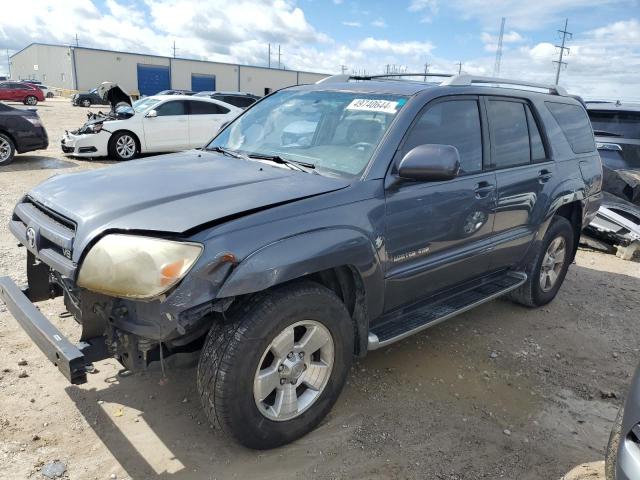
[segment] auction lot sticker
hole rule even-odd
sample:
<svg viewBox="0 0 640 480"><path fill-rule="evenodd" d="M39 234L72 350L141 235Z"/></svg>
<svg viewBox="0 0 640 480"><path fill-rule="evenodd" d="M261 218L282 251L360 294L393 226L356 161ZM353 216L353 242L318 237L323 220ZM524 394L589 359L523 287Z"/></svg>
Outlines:
<svg viewBox="0 0 640 480"><path fill-rule="evenodd" d="M398 105L398 101L393 101L374 99L354 99L346 108L346 110L351 110L377 112L395 114Z"/></svg>

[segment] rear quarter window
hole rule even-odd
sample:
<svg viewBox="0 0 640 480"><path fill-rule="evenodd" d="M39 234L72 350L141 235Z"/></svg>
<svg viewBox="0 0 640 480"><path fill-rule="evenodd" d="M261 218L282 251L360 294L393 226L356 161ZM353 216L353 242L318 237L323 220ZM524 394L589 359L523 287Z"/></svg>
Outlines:
<svg viewBox="0 0 640 480"><path fill-rule="evenodd" d="M545 102L545 104L560 127L571 147L575 154L592 152L596 149L591 126L589 119L584 108L578 105L553 102Z"/></svg>

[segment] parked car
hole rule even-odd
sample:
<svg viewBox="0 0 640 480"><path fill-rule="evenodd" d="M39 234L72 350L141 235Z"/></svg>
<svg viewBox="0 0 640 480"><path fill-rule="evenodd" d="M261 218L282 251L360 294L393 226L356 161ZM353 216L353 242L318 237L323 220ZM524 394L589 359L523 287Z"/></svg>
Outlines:
<svg viewBox="0 0 640 480"><path fill-rule="evenodd" d="M97 89L97 94L111 105L111 111L106 114L91 115L89 120L78 130L65 133L61 142L62 151L67 155L79 157L94 157L107 156L119 160L130 160L142 153L151 153L175 151L201 147L214 136L222 124L232 119L240 113L240 109L212 99L172 95L162 95L147 97L132 103L130 97L116 85L108 82Z"/></svg>
<svg viewBox="0 0 640 480"><path fill-rule="evenodd" d="M587 108L598 146L604 165L614 170L625 169L640 169L640 104L629 104L618 102L587 102Z"/></svg>
<svg viewBox="0 0 640 480"><path fill-rule="evenodd" d="M35 106L39 101L41 102L46 100L43 92L41 89L34 85L22 82L10 81L0 82L0 100L20 102L24 103L26 105Z"/></svg>
<svg viewBox="0 0 640 480"><path fill-rule="evenodd" d="M48 135L36 111L19 109L10 106L0 102L0 166L4 166L8 164L13 160L16 153L24 153L36 150L48 148Z"/></svg>
<svg viewBox="0 0 640 480"><path fill-rule="evenodd" d="M624 406L619 409L611 431L605 454L605 474L606 480L635 480L640 478L640 365L635 372Z"/></svg>
<svg viewBox="0 0 640 480"><path fill-rule="evenodd" d="M261 98L250 93L236 92L206 91L202 91L195 94L195 96L201 96L219 100L243 109L247 108L260 99Z"/></svg>
<svg viewBox="0 0 640 480"><path fill-rule="evenodd" d="M171 90L164 90L159 92L155 94L156 96L165 95L186 95L190 96L195 94L196 92L189 90L169 89Z"/></svg>
<svg viewBox="0 0 640 480"><path fill-rule="evenodd" d="M92 105L109 105L109 102L101 97L97 92L97 88L85 92L77 93L72 96L72 105L77 106L89 107Z"/></svg>
<svg viewBox="0 0 640 480"><path fill-rule="evenodd" d="M29 191L15 208L9 229L28 250L28 297L7 277L0 280L0 296L28 334L72 384L86 382L87 363L114 356L133 373L180 352L200 352L196 387L208 419L247 447L272 448L297 439L317 426L334 404L343 387L354 356L363 356L504 294L530 308L553 301L574 258L580 230L594 217L601 200L602 168L585 108L560 87L464 75L451 77L439 85L343 76L308 85L289 87L266 97L222 129L206 148L86 172L55 176ZM82 343L76 347L31 302L63 294L66 306L83 328ZM305 133L309 123L315 123L315 134L291 142L289 125Z"/></svg>

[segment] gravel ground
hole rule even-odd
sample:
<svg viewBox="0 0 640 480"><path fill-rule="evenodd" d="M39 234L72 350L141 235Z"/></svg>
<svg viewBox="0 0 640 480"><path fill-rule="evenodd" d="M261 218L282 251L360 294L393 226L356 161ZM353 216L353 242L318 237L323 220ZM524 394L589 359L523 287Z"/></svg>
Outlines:
<svg viewBox="0 0 640 480"><path fill-rule="evenodd" d="M354 365L347 385L335 408L315 431L289 446L258 453L238 446L208 425L197 400L193 369L169 371L166 383L157 371L125 378L115 376L120 366L114 361L100 362L86 385L71 387L28 338L0 303L0 470L5 478L42 478L41 469L52 460L64 463L66 477L75 479L146 478L170 479L277 478L422 478L451 480L484 479L558 479L575 466L584 463L565 478L602 480L602 459L609 430L638 360L637 310L640 305L640 264L581 249L556 300L545 308L530 310L499 299L385 349L374 352ZM64 129L76 128L83 120L87 109L71 107L68 101L53 100L37 107L50 135L50 149L18 156L14 163L0 170L0 274L25 282L25 254L6 229L7 218L21 194L52 175L100 167L112 162L68 160L59 155L59 141ZM80 330L65 315L61 299L39 303L41 309L68 336L77 338Z"/></svg>

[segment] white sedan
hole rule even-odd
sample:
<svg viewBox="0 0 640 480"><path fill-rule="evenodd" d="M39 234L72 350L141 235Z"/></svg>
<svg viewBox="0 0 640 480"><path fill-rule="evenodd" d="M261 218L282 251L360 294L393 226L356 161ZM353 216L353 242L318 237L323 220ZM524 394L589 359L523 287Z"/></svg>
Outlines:
<svg viewBox="0 0 640 480"><path fill-rule="evenodd" d="M147 97L132 103L127 95L118 87L112 84L111 88L103 89L105 97L110 101L112 108L108 114L90 114L89 120L78 131L66 132L61 142L62 151L68 156L81 157L98 157L107 156L119 160L131 160L141 153L171 152L204 146L214 135L222 125L239 115L243 110L220 101L207 98L182 95L164 95Z"/></svg>

